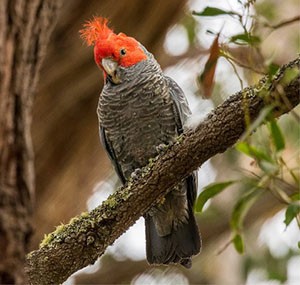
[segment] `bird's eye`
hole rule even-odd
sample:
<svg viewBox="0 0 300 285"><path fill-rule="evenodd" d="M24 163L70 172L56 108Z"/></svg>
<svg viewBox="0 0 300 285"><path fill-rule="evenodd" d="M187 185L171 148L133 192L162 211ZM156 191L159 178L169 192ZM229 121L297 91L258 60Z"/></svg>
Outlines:
<svg viewBox="0 0 300 285"><path fill-rule="evenodd" d="M124 56L126 54L126 50L125 49L121 49L120 51L120 55Z"/></svg>

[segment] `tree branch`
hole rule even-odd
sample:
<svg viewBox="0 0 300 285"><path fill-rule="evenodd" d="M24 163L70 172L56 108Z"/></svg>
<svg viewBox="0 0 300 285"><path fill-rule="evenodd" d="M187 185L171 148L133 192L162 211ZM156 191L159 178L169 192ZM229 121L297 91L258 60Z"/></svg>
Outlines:
<svg viewBox="0 0 300 285"><path fill-rule="evenodd" d="M236 142L246 129L245 116L249 115L250 122L254 120L265 106L272 105L275 116L279 116L289 111L299 103L300 78L299 74L300 58L297 59L282 67L274 78L265 77L255 86L246 88L232 96L210 113L204 121L200 123L195 130L190 130L178 138L177 142L167 148L165 152L154 159L146 166L138 177L119 189L100 206L88 213L83 213L78 217L72 219L69 224L60 226L52 233L47 236L42 243L40 249L32 252L27 257L27 271L31 284L55 284L63 282L73 273L86 266L95 262L104 252L106 248L110 245L137 220L140 216L144 214L171 189L179 182L217 153L222 153Z"/></svg>

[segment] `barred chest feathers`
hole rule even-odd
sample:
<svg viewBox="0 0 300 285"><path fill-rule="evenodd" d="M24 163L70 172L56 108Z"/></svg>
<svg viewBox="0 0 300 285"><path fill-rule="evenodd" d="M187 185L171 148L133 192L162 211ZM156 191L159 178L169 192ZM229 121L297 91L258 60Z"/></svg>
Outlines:
<svg viewBox="0 0 300 285"><path fill-rule="evenodd" d="M172 141L177 134L173 101L170 95L169 88L165 79L157 63L149 60L140 63L132 68L125 70L127 81L114 85L109 82L104 86L102 93L100 97L97 111L100 125L105 129L106 136L112 145L114 151L125 177L128 177L136 168L141 167L147 164L149 159L157 154L156 146L160 144L166 144ZM135 73L137 68L140 72Z"/></svg>

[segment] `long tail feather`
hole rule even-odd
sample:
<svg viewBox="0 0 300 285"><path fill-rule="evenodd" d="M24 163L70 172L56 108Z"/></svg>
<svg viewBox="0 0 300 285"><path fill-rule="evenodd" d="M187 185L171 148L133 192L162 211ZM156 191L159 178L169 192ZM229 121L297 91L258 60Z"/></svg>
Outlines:
<svg viewBox="0 0 300 285"><path fill-rule="evenodd" d="M146 247L147 259L150 264L160 264L179 263L187 268L190 268L192 264L191 260L191 256L198 254L201 247L201 242L200 235L193 212L193 203L196 196L188 192L188 218L186 223L180 224L177 228L172 230L171 233L165 236L159 236L156 229L153 219L149 214L145 216L146 234ZM188 186L191 181L187 181Z"/></svg>

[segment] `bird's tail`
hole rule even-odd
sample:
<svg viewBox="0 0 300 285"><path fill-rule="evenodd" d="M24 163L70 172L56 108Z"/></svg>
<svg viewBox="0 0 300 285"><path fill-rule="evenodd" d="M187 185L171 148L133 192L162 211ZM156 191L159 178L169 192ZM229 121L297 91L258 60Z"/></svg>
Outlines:
<svg viewBox="0 0 300 285"><path fill-rule="evenodd" d="M152 216L148 215L145 216L146 234L146 247L147 259L150 264L160 264L179 263L185 267L190 268L192 264L191 260L191 256L198 254L200 250L201 246L201 241L199 231L195 219L193 212L191 203L188 203L188 218L186 223L180 224L177 228L172 230L171 233L165 236L159 236L156 229Z"/></svg>

